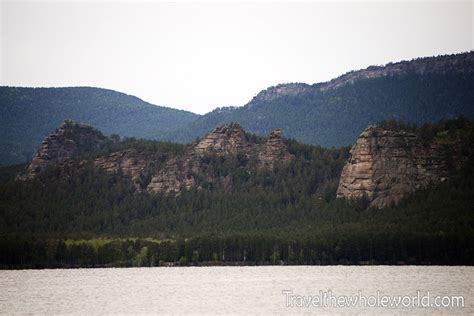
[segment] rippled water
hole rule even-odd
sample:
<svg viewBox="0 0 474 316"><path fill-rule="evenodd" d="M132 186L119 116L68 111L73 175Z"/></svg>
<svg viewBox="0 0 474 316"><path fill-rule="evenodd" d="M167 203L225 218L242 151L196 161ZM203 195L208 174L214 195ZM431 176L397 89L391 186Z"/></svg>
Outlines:
<svg viewBox="0 0 474 316"><path fill-rule="evenodd" d="M210 267L164 268L90 269L0 271L0 313L37 313L41 314L62 313L94 314L109 313L160 313L187 314L233 313L243 314L332 313L399 314L406 311L418 314L445 313L474 314L474 267L452 267L324 266L280 266L276 267ZM330 291L334 295L357 295L359 290L365 296L376 295L378 289L383 295L416 295L416 290L429 291L434 295L463 295L465 308L445 308L399 307L395 309L371 307L334 308L324 307L286 307L287 299L282 290L291 290L292 294L304 296L317 295L322 291Z"/></svg>

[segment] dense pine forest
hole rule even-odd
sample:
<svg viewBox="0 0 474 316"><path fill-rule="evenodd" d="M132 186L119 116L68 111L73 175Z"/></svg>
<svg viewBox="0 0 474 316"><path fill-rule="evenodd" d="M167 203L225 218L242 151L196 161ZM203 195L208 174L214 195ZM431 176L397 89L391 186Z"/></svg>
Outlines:
<svg viewBox="0 0 474 316"><path fill-rule="evenodd" d="M214 127L227 122L239 122L246 130L263 136L276 127L282 127L288 136L294 138L303 143L320 145L326 147L336 147L350 145L355 141L359 133L368 125L384 120L399 120L416 124L434 123L444 118L454 118L461 115L474 119L474 111L472 104L474 100L473 73L436 75L408 73L400 76L391 76L362 80L331 90L323 91L319 90L324 84L313 85L303 92L267 100L255 99L243 107L218 109L203 116L174 131L167 132L167 139L183 142L190 142L197 136L201 136Z"/></svg>
<svg viewBox="0 0 474 316"><path fill-rule="evenodd" d="M3 137L0 141L0 167L24 162L30 159L40 141L66 118L94 125L104 133L174 142L188 143L204 135L212 129L225 123L238 122L248 131L260 135L266 135L275 128L283 128L287 136L304 143L332 147L347 146L353 144L360 132L368 125L384 120L395 119L417 124L432 123L444 118L454 118L461 115L474 119L474 83L473 51L459 54L423 58L388 64L384 66L372 66L362 70L353 71L327 82L311 84L298 83L277 85L263 90L244 106L218 108L204 115L153 105L133 96L110 90L90 87L38 88L0 87L0 131Z"/></svg>
<svg viewBox="0 0 474 316"><path fill-rule="evenodd" d="M110 174L88 162L89 158L122 148L135 148L154 157L180 156L185 150L187 145L129 139L111 143L100 152L83 154L64 166L51 166L36 178L28 181L15 181L15 176L25 167L21 165L0 169L0 265L4 268L133 266L235 264L259 265L264 264L474 264L474 165L471 161L459 172L446 181L418 191L408 196L398 205L382 209L369 208L366 199L354 200L336 199L336 189L342 168L348 157L349 148L330 149L286 140L289 152L296 157L287 164L278 164L272 169L261 169L251 174L238 166L246 162L238 155L225 160L209 156L208 172L232 177L233 188L229 190L203 181L201 190L195 189L186 190L177 195L138 193L127 177L120 173ZM418 127L385 120L381 125L412 130L422 134L425 139L437 138L442 143L447 135L462 134L473 144L474 135L469 121L461 119ZM257 143L260 137L247 135Z"/></svg>
<svg viewBox="0 0 474 316"><path fill-rule="evenodd" d="M118 134L131 137L152 138L170 129L178 127L192 121L199 116L193 113L155 105L146 102L136 97L112 90L89 87L39 88L0 87L0 129L2 136L0 140L0 166L13 165L29 160L43 138L67 118L76 120L94 125L107 134Z"/></svg>

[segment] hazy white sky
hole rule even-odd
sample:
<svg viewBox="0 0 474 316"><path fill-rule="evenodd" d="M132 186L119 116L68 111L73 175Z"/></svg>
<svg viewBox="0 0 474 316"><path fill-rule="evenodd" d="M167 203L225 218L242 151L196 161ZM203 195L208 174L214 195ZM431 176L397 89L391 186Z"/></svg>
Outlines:
<svg viewBox="0 0 474 316"><path fill-rule="evenodd" d="M331 79L350 70L417 57L473 50L473 1L455 3L451 2L390 3L384 2L271 4L267 3L246 3L224 4L200 3L137 3L91 2L85 3L55 2L4 2L0 3L1 51L0 84L14 86L92 86L108 88L134 95L155 104L204 113L218 106L243 105L262 89L279 83L294 82L315 83Z"/></svg>

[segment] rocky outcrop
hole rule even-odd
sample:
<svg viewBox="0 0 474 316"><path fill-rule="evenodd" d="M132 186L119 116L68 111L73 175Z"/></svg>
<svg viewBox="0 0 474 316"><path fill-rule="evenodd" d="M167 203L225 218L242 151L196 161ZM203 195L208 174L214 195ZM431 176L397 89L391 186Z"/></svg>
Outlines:
<svg viewBox="0 0 474 316"><path fill-rule="evenodd" d="M254 103L270 101L275 99L281 97L289 95L296 95L310 90L311 86L307 84L303 83L288 83L286 84L280 84L276 86L270 87L265 90L263 90L256 95L248 104L249 107Z"/></svg>
<svg viewBox="0 0 474 316"><path fill-rule="evenodd" d="M218 182L220 179L214 179L206 174L207 165L204 161L204 157L209 156L217 156L224 157L242 154L248 157L252 149L252 145L248 142L244 131L240 125L235 123L231 123L216 128L190 147L186 155L180 159L172 159L167 162L164 168L160 169L152 178L146 190L151 193L172 193L179 194L182 190L194 188L200 189L202 188L197 178L203 178L209 182Z"/></svg>
<svg viewBox="0 0 474 316"><path fill-rule="evenodd" d="M147 178L149 163L146 158L134 149L129 149L112 153L106 156L97 158L93 161L95 165L111 173L115 173L120 172L129 177L137 190L137 191L141 191L147 188Z"/></svg>
<svg viewBox="0 0 474 316"><path fill-rule="evenodd" d="M474 72L474 52L469 52L460 54L421 58L409 61L403 61L395 63L390 63L383 66L371 66L367 68L347 73L326 83L319 84L319 89L323 91L335 89L351 84L361 80L378 78L382 77L399 76L411 73L423 75L432 74L461 73L470 73Z"/></svg>
<svg viewBox="0 0 474 316"><path fill-rule="evenodd" d="M51 165L59 165L64 163L70 158L76 155L82 154L99 150L106 144L108 138L91 126L69 120L65 120L56 130L54 133L46 137L43 141L40 148L26 168L16 179L23 180L32 178L39 174Z"/></svg>
<svg viewBox="0 0 474 316"><path fill-rule="evenodd" d="M213 153L223 155L230 155L238 153L236 152L248 153L250 149L250 145L247 140L244 131L240 125L236 123L230 123L216 128L200 140L193 148L193 152L198 155L202 155L208 153Z"/></svg>
<svg viewBox="0 0 474 316"><path fill-rule="evenodd" d="M231 187L230 177L219 177L211 176L208 171L208 164L205 158L216 156L225 159L231 159L238 156L245 157L245 161L256 160L258 168L273 168L276 162L288 162L293 157L289 152L283 140L282 134L280 128L274 131L260 144L249 142L242 127L238 124L234 123L230 123L214 129L208 134L191 147L187 154L179 160L174 159L167 162L166 166L153 176L146 190L151 193L178 193L185 189L189 189L193 188L202 189L202 181L227 188ZM251 164L244 163L241 167L251 172Z"/></svg>
<svg viewBox="0 0 474 316"><path fill-rule="evenodd" d="M188 190L194 187L199 187L196 181L192 171L197 172L196 168L200 168L200 164L196 164L197 160L192 160L188 158L183 161L188 162L192 162L192 165L183 166L183 162L173 159L169 160L161 170L159 170L152 178L146 190L150 193L170 193L179 194L183 190Z"/></svg>
<svg viewBox="0 0 474 316"><path fill-rule="evenodd" d="M265 166L273 168L275 162L279 161L286 162L292 159L293 156L289 153L286 145L283 139L281 130L277 128L265 139L259 147L258 154L258 160L261 166Z"/></svg>
<svg viewBox="0 0 474 316"><path fill-rule="evenodd" d="M412 74L427 75L432 74L441 75L449 73L455 73L462 74L474 72L474 51L464 53L431 57L419 58L408 61L402 61L394 63L389 63L385 65L373 65L363 69L352 71L326 82L309 85L305 83L296 83L280 84L266 89L259 92L246 106L251 107L255 104L261 102L271 101L280 97L291 95L296 95L313 91L323 91L334 90L357 82L362 80L389 77L402 76L408 74ZM228 108L218 109L222 111L233 111L237 108Z"/></svg>
<svg viewBox="0 0 474 316"><path fill-rule="evenodd" d="M447 147L433 142L429 144L423 144L417 135L404 131L393 131L370 125L359 137L350 152L350 156L343 169L336 196L352 199L366 197L370 202L370 206L381 208L399 202L406 194L433 183L446 180L452 170L461 167L463 158L457 154L458 150L456 145Z"/></svg>
<svg viewBox="0 0 474 316"><path fill-rule="evenodd" d="M228 160L249 172L255 171L256 168L267 168L272 169L277 162L288 162L293 156L289 153L280 129L276 129L265 139L260 142L251 141L239 124L231 123L214 129L199 141L190 145L184 153L176 156L155 156L151 152L146 153L134 147L120 150L91 159L94 165L110 173L120 173L129 178L134 186L137 192L179 194L184 190L188 190L193 188L200 189L209 185L230 189L232 185L231 176L210 172L210 168L216 168L216 160L218 168ZM23 180L34 177L40 173L48 166L54 164L59 165L71 162L74 156L102 149L107 143L112 141L90 126L66 120L55 133L45 138L41 148L23 173L17 177ZM209 165L214 161L213 167Z"/></svg>

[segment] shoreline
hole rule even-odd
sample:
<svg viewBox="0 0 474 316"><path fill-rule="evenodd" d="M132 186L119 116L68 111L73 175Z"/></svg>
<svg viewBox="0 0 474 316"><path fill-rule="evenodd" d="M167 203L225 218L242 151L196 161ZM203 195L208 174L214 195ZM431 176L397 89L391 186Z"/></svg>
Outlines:
<svg viewBox="0 0 474 316"><path fill-rule="evenodd" d="M306 266L310 267L315 266L325 267L334 266L356 266L360 267L367 266L398 266L402 267L415 266L426 266L455 267L474 267L474 265L464 264L454 264L426 263L382 263L378 262L368 263L332 263L334 264L324 263L315 264L305 263L298 264L290 263L292 264L281 262L282 263L239 262L203 262L187 264L181 264L178 262L165 262L158 265L148 266L136 266L132 265L110 264L84 265L65 265L61 264L53 265L46 265L36 264L10 266L4 265L0 265L0 271L29 270L37 270L78 269L116 269L139 268L176 268L199 267L249 267L286 266L296 267L297 266Z"/></svg>

